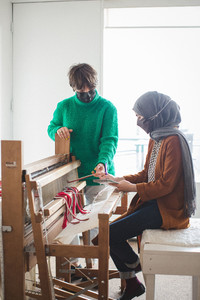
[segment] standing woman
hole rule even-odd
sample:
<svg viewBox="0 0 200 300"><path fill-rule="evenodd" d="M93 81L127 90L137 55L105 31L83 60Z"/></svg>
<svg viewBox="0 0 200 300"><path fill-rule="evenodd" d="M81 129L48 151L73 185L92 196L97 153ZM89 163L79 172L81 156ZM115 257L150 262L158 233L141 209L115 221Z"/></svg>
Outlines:
<svg viewBox="0 0 200 300"><path fill-rule="evenodd" d="M103 179L107 178L115 180L119 183L115 185L119 191L130 192L136 192L128 210L125 214L110 225L110 254L120 274L121 278L126 280L126 287L119 300L129 300L144 293L145 289L143 285L137 278L135 274L141 270L139 258L137 254L132 249L127 240L142 234L145 229L176 229L187 228L189 225L189 218L195 211L195 183L194 178L193 165L189 146L183 134L178 128L181 121L179 106L169 97L163 94L156 92L147 92L136 101L133 108L137 118L137 125L144 129L146 133L150 134L150 138L146 160L143 170L137 174L121 177L115 177L111 175L98 175Z"/></svg>
<svg viewBox="0 0 200 300"><path fill-rule="evenodd" d="M93 67L85 63L70 66L68 75L69 79L69 83L75 93L72 97L63 100L59 102L53 114L53 118L48 127L48 134L51 139L55 140L56 132L60 138L67 139L70 137L70 153L75 156L77 160L80 160L81 165L78 169L78 175L81 177L91 174L94 168L100 175L106 171L114 175L115 173L113 160L115 155L118 142L118 125L117 110L113 104L99 95L96 89L97 83L97 73ZM98 184L93 182L93 177L86 179L87 185L84 192L86 200L86 205L91 204L96 196L100 193L104 186ZM99 201L106 199L107 195L110 192L108 188L107 191L102 193L98 198ZM90 233L90 239L94 237L97 233L97 229L92 229ZM79 244L79 240L77 236L73 241L73 244ZM77 259L74 265L79 267Z"/></svg>
<svg viewBox="0 0 200 300"><path fill-rule="evenodd" d="M81 165L78 170L79 177L83 177L91 173L94 169L99 173L105 172L105 166L107 166L107 171L112 174L115 174L113 158L116 152L118 141L118 127L117 110L113 104L99 95L96 89L97 83L97 73L93 67L85 63L81 63L70 67L68 75L69 79L69 83L75 93L72 97L66 99L59 102L54 112L53 117L48 127L48 134L51 139L55 140L55 132L62 138L66 139L70 137L70 151L77 159L81 161ZM87 185L85 193L87 204L92 203L94 197L103 187L94 182L92 178L86 179Z"/></svg>

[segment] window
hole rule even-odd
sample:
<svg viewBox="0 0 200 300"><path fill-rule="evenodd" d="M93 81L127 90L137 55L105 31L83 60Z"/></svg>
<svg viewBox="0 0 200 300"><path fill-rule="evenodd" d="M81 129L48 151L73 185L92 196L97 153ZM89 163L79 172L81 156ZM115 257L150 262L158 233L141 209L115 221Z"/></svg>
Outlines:
<svg viewBox="0 0 200 300"><path fill-rule="evenodd" d="M199 114L198 109L200 98L199 80L200 74L200 61L199 57L200 49L200 7L165 7L159 8L154 8L105 9L105 16L104 43L104 95L109 99L111 99L118 109L119 121L119 147L116 159L120 165L119 170L123 169L121 166L124 161L121 157L123 151L132 150L132 154L128 153L133 157L126 158L129 162L126 166L126 174L129 166L131 173L138 170L138 160L140 160L139 169L141 169L144 158L148 136L144 131L136 126L136 118L132 109L135 100L141 95L146 92L155 90L167 94L179 104L181 108L182 121L180 129L185 133L190 143L194 162L196 181L200 180L200 123L198 122ZM138 158L138 153L141 153L141 148L144 153ZM125 145L130 139L129 146Z"/></svg>

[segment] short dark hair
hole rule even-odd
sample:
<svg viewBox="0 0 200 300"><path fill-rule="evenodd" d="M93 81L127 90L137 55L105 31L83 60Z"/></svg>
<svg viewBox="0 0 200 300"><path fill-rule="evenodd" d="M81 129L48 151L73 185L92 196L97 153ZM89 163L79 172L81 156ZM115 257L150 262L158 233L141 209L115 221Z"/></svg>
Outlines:
<svg viewBox="0 0 200 300"><path fill-rule="evenodd" d="M85 63L79 63L81 64L73 65L71 66L68 73L69 79L69 83L73 90L81 90L88 86L89 89L93 89L96 88L97 84L97 73L93 67Z"/></svg>

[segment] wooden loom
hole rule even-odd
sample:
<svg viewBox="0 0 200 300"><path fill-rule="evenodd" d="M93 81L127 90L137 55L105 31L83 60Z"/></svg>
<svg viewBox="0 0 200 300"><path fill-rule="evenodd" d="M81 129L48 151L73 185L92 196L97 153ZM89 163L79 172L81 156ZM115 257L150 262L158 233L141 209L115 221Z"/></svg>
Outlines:
<svg viewBox="0 0 200 300"><path fill-rule="evenodd" d="M55 155L30 164L23 167L22 145L21 141L1 141L2 161L2 226L3 248L3 277L2 286L4 299L9 300L18 299L23 300L28 296L35 299L44 299L44 300L73 298L86 299L79 295L83 292L88 296L98 299L108 299L108 278L119 277L117 272L109 269L108 265L109 261L109 219L113 212L120 214L126 210L127 206L127 198L122 196L120 193L113 192L107 201L103 204L102 211L98 216L99 220L99 245L95 246L87 245L87 232L83 232L83 237L84 245L76 245L55 244L54 239L62 229L63 216L65 207L62 199L52 200L58 192L63 190L66 186L67 180L72 180L77 178L77 169L80 165L80 161L75 160L75 158L70 159L69 141L61 140L56 134L55 145ZM81 271L88 276L90 274L97 277L98 293L90 291L83 287L87 284L87 282L79 286L70 283L70 273L65 275L66 282L60 279L61 275L60 270L63 257L81 257L87 259L86 267ZM37 263L39 274L39 289L36 291L25 291L25 273L31 270ZM47 257L53 256L57 258L56 271L56 278L52 278L48 268ZM25 207L26 190L28 194L29 207L31 219L31 224L26 225L25 218ZM37 197L42 191L43 211L36 209L35 204ZM90 258L98 258L99 266L97 270L91 269ZM86 183L82 181L75 185L82 194ZM121 206L117 206L121 199ZM77 275L81 273L76 269Z"/></svg>

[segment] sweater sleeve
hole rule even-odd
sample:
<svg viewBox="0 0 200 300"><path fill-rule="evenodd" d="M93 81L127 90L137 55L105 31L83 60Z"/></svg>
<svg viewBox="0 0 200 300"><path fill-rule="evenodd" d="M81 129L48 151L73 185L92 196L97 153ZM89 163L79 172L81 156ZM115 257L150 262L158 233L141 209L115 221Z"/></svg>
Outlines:
<svg viewBox="0 0 200 300"><path fill-rule="evenodd" d="M144 182L148 181L147 180L147 173L145 169L142 170L142 171L134 175L128 175L122 176L126 179L125 180L129 181L129 182L134 184Z"/></svg>
<svg viewBox="0 0 200 300"><path fill-rule="evenodd" d="M112 163L113 159L116 152L118 141L118 123L117 110L114 105L110 105L106 110L105 112L102 126L101 135L99 147L99 152L97 165L99 163L108 164L108 173Z"/></svg>
<svg viewBox="0 0 200 300"><path fill-rule="evenodd" d="M145 183L137 183L137 189L138 193L142 201L147 201L153 199L157 199L169 195L173 191L177 184L183 171L182 168L182 158L180 144L178 136L172 136L163 141L162 150L159 160L156 165L155 174L155 180L151 182Z"/></svg>
<svg viewBox="0 0 200 300"><path fill-rule="evenodd" d="M53 140L55 140L55 135L58 129L62 127L63 125L63 118L62 111L60 107L60 104L58 103L57 107L53 114L53 119L51 120L47 130L49 137Z"/></svg>

